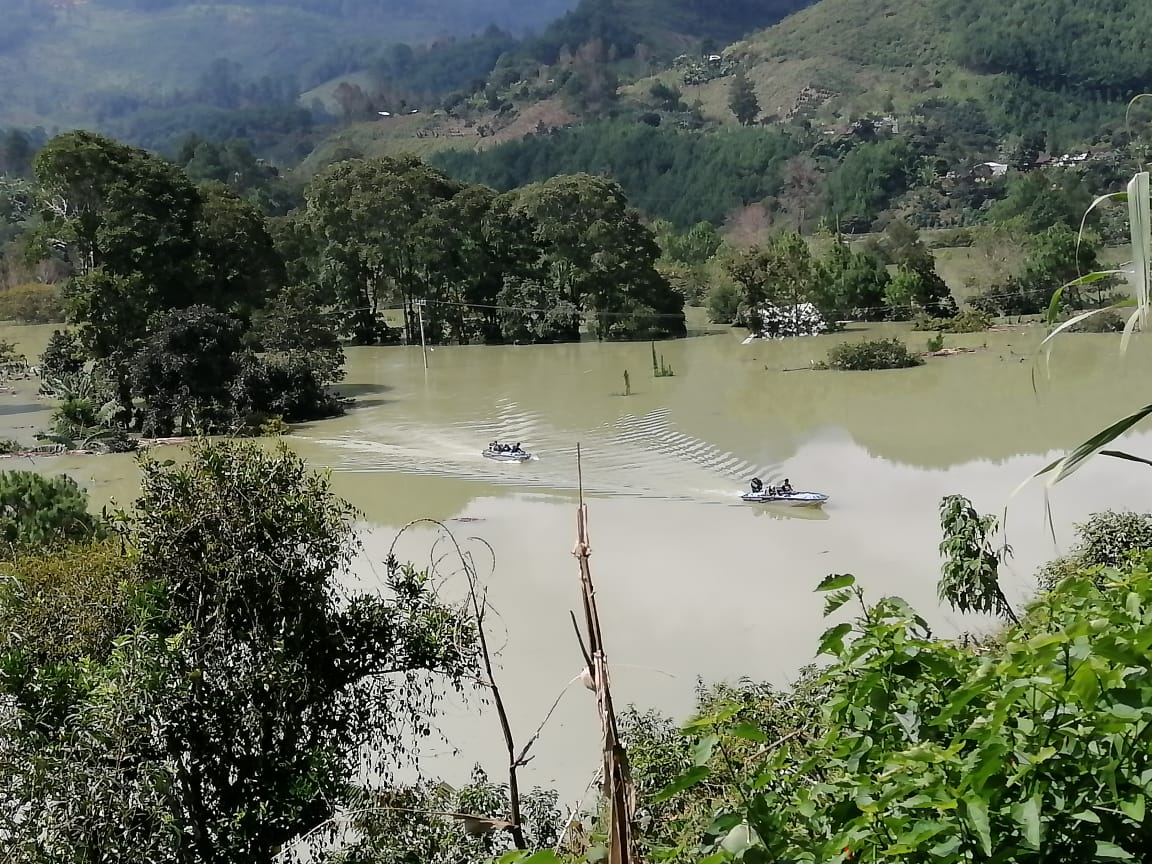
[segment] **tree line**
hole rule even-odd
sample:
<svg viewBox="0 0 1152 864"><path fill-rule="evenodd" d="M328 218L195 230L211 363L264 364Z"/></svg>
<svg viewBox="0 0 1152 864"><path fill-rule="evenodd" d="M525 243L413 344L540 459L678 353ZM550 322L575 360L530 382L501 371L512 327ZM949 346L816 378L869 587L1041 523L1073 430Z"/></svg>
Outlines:
<svg viewBox="0 0 1152 864"><path fill-rule="evenodd" d="M436 343L569 341L578 338L583 317L589 316L593 333L599 339L645 339L681 336L685 333L682 296L654 268L661 250L617 183L588 175L562 175L500 195L489 188L457 181L413 157L338 162L314 178L305 194L306 205L277 227L287 263L294 274L343 311L345 329L357 343L368 344L397 338L380 315L390 304L403 314L402 334L409 342L417 338L415 304L424 303L425 337Z"/></svg>
<svg viewBox="0 0 1152 864"><path fill-rule="evenodd" d="M34 158L32 180L21 187L20 254L53 262L62 270L66 314L74 329L55 334L41 366L47 388L61 399L54 431L74 443L106 429L156 436L256 428L272 417L291 423L340 411L340 401L328 391L343 375L342 341L367 344L418 340L417 305L422 306L426 339L434 343L569 341L579 339L586 318L599 339L651 339L685 335L684 299L654 267L661 249L616 183L586 175L562 176L504 194L456 181L414 158L342 161L316 176L303 194L303 205L281 217L268 217L238 192L265 190L272 179L244 150L190 140L181 155L200 183L175 164L92 133L76 131L50 140Z"/></svg>

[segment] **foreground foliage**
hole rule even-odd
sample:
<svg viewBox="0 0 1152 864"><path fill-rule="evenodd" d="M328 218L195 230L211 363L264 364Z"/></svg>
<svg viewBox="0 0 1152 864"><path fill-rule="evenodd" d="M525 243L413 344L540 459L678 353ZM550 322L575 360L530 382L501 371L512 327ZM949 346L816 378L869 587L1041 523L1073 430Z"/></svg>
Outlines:
<svg viewBox="0 0 1152 864"><path fill-rule="evenodd" d="M837 623L825 633L819 649L833 660L816 685L823 689L817 720L784 731L748 724L741 705L730 703L690 723L686 730L694 754L692 767L650 799L654 803L705 800L668 818L693 821L703 828L703 843L663 849L661 857L679 860L814 861L1034 862L1144 859L1152 839L1145 816L1152 775L1146 716L1152 707L1152 673L1146 659L1152 644L1152 557L1120 569L1078 572L1036 601L1024 625L1007 630L1002 646L988 653L934 638L923 620L902 601L889 597L869 607L849 575L824 580L829 615L857 599L862 610L854 622ZM751 741L761 744L747 757L731 758ZM699 817L717 807L706 824Z"/></svg>
<svg viewBox="0 0 1152 864"><path fill-rule="evenodd" d="M351 509L286 449L270 455L254 446L197 444L185 465L143 461L143 491L134 510L120 517L121 543L41 552L41 562L19 557L5 567L6 587L0 595L0 696L6 717L0 732L0 773L7 781L0 799L0 835L19 860L40 862L113 861L144 864L220 861L267 864L288 842L323 825L349 797L361 770L386 777L410 756L410 742L429 731L438 696L470 669L470 628L462 611L439 604L423 574L389 561L385 596L345 591L338 585L355 551ZM60 645L60 628L72 621L78 642Z"/></svg>

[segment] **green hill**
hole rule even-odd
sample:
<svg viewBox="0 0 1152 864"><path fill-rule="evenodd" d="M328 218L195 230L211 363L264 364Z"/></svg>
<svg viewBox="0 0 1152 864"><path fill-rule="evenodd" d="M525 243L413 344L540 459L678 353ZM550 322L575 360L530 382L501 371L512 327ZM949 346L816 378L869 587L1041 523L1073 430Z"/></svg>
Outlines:
<svg viewBox="0 0 1152 864"><path fill-rule="evenodd" d="M1137 0L822 0L778 25L750 37L732 49L749 63L767 109L795 109L808 88L830 94L823 116L849 118L871 111L898 109L905 115L930 98L959 103L976 99L1002 135L1043 129L1057 146L1071 144L1097 132L1103 122L1115 121L1118 107L1152 83L1152 55L1146 49L1146 36L1152 23L1152 4Z"/></svg>
<svg viewBox="0 0 1152 864"><path fill-rule="evenodd" d="M1152 5L1140 0L821 0L723 49L721 61L710 64L699 54L644 71L622 60L613 67L623 83L606 79L604 63L577 53L533 78L521 65L512 76L489 78L484 98L466 104L458 115L420 120L417 148L459 176L505 188L567 170L613 175L653 214L683 225L696 218L735 219L746 205L766 203L770 212L794 221L820 213L836 216L852 230L863 230L887 212L926 226L952 227L980 222L982 210L1006 195L1007 181L979 187L940 183L945 174L964 175L979 161L1027 161L1040 155L1124 147L1128 139L1123 113L1130 98L1152 82L1152 54L1144 50L1144 35L1152 24ZM729 96L737 70L751 80L761 109L754 120L792 142L780 147L772 136L768 158L736 141ZM365 154L409 149L399 127L358 126L343 140ZM1094 165L1090 188L1109 188L1116 165ZM553 122L522 123L546 104L568 111ZM489 134L440 134L445 127L461 127L461 117L470 117ZM723 153L723 167L702 168L699 159L717 160ZM699 145L684 142L690 136L703 136ZM556 86L539 86L544 76Z"/></svg>

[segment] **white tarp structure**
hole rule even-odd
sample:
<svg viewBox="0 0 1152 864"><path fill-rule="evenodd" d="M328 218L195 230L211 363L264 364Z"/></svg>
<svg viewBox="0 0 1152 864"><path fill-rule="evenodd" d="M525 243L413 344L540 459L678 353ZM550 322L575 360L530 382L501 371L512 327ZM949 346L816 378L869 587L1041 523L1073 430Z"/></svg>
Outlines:
<svg viewBox="0 0 1152 864"><path fill-rule="evenodd" d="M817 335L826 331L829 327L824 317L812 303L803 303L793 306L777 306L770 304L765 304L759 308L758 313L762 327L760 331L752 333L745 341L745 345L757 339L776 339L792 337Z"/></svg>

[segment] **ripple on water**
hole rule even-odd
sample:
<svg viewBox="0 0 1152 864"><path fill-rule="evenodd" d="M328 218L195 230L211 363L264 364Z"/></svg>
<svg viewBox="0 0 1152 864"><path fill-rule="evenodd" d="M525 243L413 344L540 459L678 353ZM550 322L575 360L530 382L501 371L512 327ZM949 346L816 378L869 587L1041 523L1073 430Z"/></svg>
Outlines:
<svg viewBox="0 0 1152 864"><path fill-rule="evenodd" d="M752 475L770 481L783 475L779 465L760 465L673 428L671 412L665 407L643 415L627 415L582 432L557 427L511 400L501 400L491 419L435 425L410 421L390 425L386 430L361 429L347 436L311 441L330 449L333 472L402 472L478 482L498 486L573 491L576 487L576 440L582 443L585 489L590 494L608 497L637 497L738 506L732 496ZM480 448L495 439L521 443L536 456L526 463L510 464L483 459Z"/></svg>

